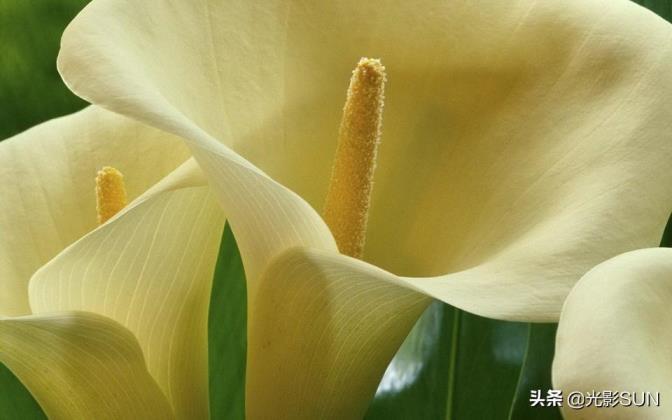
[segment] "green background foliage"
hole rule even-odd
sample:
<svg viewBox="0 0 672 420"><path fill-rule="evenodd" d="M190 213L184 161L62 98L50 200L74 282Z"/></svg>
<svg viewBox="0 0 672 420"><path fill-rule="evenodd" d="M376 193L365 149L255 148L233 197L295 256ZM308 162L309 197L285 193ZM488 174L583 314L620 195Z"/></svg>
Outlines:
<svg viewBox="0 0 672 420"><path fill-rule="evenodd" d="M468 314L441 303L434 303L428 308L400 350L366 415L367 419L558 419L559 412L552 408L529 407L530 390L546 391L551 388L550 373L556 325L552 324L530 324L496 321ZM61 81L55 66L61 33L67 24L89 0L0 0L0 139L8 137L48 119L73 112L84 107L85 103L71 94ZM243 419L244 415L245 337L246 316L244 272L231 230L226 226L215 274L209 322L210 384L212 418ZM10 372L0 363L0 419L45 419L37 403ZM670 21L672 17L672 0L638 0L642 4ZM668 247L672 242L672 224L670 224L664 241Z"/></svg>
<svg viewBox="0 0 672 420"><path fill-rule="evenodd" d="M71 94L62 82L55 65L62 32L68 23L88 1L82 0L0 0L0 139L6 138L42 121L78 110L86 106L85 102Z"/></svg>

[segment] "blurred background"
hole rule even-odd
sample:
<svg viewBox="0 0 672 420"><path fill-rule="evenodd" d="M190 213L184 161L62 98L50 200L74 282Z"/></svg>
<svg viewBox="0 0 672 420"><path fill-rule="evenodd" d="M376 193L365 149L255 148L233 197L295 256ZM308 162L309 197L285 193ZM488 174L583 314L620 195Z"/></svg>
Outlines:
<svg viewBox="0 0 672 420"><path fill-rule="evenodd" d="M55 64L59 48L61 34L68 23L86 4L89 0L0 0L0 140L9 137L31 126L48 119L73 112L86 106L85 102L76 97L66 88L57 72Z"/></svg>

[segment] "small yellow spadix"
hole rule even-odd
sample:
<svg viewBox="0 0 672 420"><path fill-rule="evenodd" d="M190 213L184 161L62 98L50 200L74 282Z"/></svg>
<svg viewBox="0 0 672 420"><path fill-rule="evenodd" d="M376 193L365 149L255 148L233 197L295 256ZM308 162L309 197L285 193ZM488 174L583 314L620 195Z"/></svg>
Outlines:
<svg viewBox="0 0 672 420"><path fill-rule="evenodd" d="M98 223L103 224L126 206L127 202L127 195L122 173L112 167L107 166L99 170L95 179L96 187L96 198Z"/></svg>
<svg viewBox="0 0 672 420"><path fill-rule="evenodd" d="M361 258L364 247L378 145L380 141L384 100L384 87L386 80L385 68L378 59L362 58L353 72L348 90L339 132L337 148L323 214L325 220L335 238L341 253L357 258Z"/></svg>

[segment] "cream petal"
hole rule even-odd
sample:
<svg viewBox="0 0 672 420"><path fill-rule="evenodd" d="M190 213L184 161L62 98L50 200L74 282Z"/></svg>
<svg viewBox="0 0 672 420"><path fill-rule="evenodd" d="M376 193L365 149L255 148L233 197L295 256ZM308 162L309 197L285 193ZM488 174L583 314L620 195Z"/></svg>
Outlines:
<svg viewBox="0 0 672 420"><path fill-rule="evenodd" d="M487 277L471 273L460 273L448 276L446 280L398 277L371 264L329 251L295 247L279 257L264 272L255 304L248 317L247 399L246 405L249 418L268 418L273 412L283 418L362 418L385 369L422 311L430 301L429 296L464 308L496 315L507 314L514 318L522 316L498 295L515 292L530 293L520 284L487 285ZM544 297L529 296L531 304L542 304Z"/></svg>
<svg viewBox="0 0 672 420"><path fill-rule="evenodd" d="M178 138L97 107L90 107L80 112L44 123L0 143L0 262L0 315L14 316L30 313L27 292L28 281L35 271L71 243L96 227L96 199L94 190L96 171L106 165L115 166L125 174L129 198L134 199L189 157L188 150Z"/></svg>
<svg viewBox="0 0 672 420"><path fill-rule="evenodd" d="M656 244L672 206L671 93L670 24L627 0L541 2L535 1L421 2L343 1L337 4L279 1L256 2L94 0L72 23L65 34L58 66L68 85L83 98L184 137L217 191L239 242L254 296L260 271L276 256L291 245L335 249L323 223L301 198L263 176L249 161L317 207L324 196L349 71L360 56L381 57L389 72L383 134L365 259L400 275L440 277L415 282L434 296L481 315L518 320L557 320L563 299L580 276L597 263L625 251Z"/></svg>
<svg viewBox="0 0 672 420"><path fill-rule="evenodd" d="M257 303L250 313L249 319L246 407L248 417L254 419L279 418L304 419L347 419L362 418L387 365L430 299L403 287L395 276L361 261L330 252L296 248L289 251L274 261L265 273L257 298Z"/></svg>
<svg viewBox="0 0 672 420"><path fill-rule="evenodd" d="M241 137L263 138L272 130L277 140L277 125L262 133L256 131L258 124L249 124L253 120L265 119L280 109L283 102L274 62L259 63L258 49L250 53L247 40L224 46L214 44L214 31L223 31L221 39L230 39L235 24L252 23L258 29L267 27L269 32L260 31L256 38L274 43L284 29L273 24L286 5L269 3L262 6L261 14L256 6L235 11L227 4L207 1L200 4L154 1L150 2L97 2L84 9L63 36L59 67L66 83L76 92L94 102L183 137L211 182L235 234L244 261L250 300L254 300L257 281L261 271L275 257L291 246L306 246L336 250L336 246L328 229L317 213L302 199L226 146L240 145L244 150L250 142ZM250 72L220 67L219 59L228 60L228 46L247 55ZM270 149L262 145L250 151L264 157L286 173L286 162L276 145ZM163 42L172 42L175 55L167 67L160 63L164 58ZM110 79L111 72L116 80L103 95L98 88L103 79ZM111 25L108 35L118 39L109 45L110 38L103 39L100 25ZM136 48L138 42L148 45L156 52L146 55ZM146 32L146 18L161 24L152 28L153 35ZM264 46L266 53L274 54L284 51L275 45ZM305 150L296 149L295 154L305 161ZM178 75L191 77L189 81L177 79ZM173 28L182 28L193 37ZM271 88L261 78L276 86ZM193 48L190 57L183 55ZM183 100L191 104L185 109ZM175 83L183 84L183 91Z"/></svg>
<svg viewBox="0 0 672 420"><path fill-rule="evenodd" d="M599 265L587 273L572 290L563 307L557 335L555 356L553 364L553 383L555 388L563 390L566 397L570 392L613 391L636 392L635 403L644 401L643 392L659 393L660 407L625 407L621 404L608 408L589 407L579 410L563 407L563 416L568 419L669 419L672 415L672 408L667 401L672 392L672 365L669 351L672 340L669 324L672 319L672 248L655 248L634 251L620 255Z"/></svg>
<svg viewBox="0 0 672 420"><path fill-rule="evenodd" d="M178 418L208 418L208 392L207 318L212 277L224 221L224 217L194 160L189 160L105 224L74 243L38 271L31 280L29 291L31 307L36 314L70 310L89 311L109 317L130 330L137 338L146 360L148 369L170 402Z"/></svg>
<svg viewBox="0 0 672 420"><path fill-rule="evenodd" d="M0 361L9 367L32 393L50 419L172 419L174 415L167 400L147 370L142 353L135 338L129 331L110 319L95 314L83 312L62 312L37 316L0 317Z"/></svg>
<svg viewBox="0 0 672 420"><path fill-rule="evenodd" d="M202 146L198 141L194 142L188 141L196 159L209 179L211 185L216 193L234 232L244 265L247 286L248 306L253 307L262 272L276 257L288 249L300 246L308 246L337 252L336 244L327 226L316 212L303 200L297 195L272 179L221 144L211 143L211 148Z"/></svg>

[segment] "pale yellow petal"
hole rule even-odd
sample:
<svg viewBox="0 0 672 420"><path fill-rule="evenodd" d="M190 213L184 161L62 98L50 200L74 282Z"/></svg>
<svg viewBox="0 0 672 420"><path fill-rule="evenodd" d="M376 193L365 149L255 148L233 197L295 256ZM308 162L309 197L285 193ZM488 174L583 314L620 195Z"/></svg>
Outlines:
<svg viewBox="0 0 672 420"><path fill-rule="evenodd" d="M287 419L351 419L362 418L387 365L417 319L431 300L404 287L395 276L361 261L329 252L300 249L294 249L281 256L265 272L255 307L250 310L249 321L246 409L250 419L282 418Z"/></svg>
<svg viewBox="0 0 672 420"><path fill-rule="evenodd" d="M610 408L589 407L579 410L563 407L563 414L566 419L669 419L672 415L669 399L672 394L672 363L670 359L672 308L672 248L655 248L635 251L623 254L599 265L586 274L570 293L563 307L556 340L556 348L553 366L553 386L564 391L565 396L574 391L585 393L593 391L614 391L635 393L634 402L641 404L647 397L641 393L649 391L660 404L659 408L650 400L650 407L624 406L628 401L618 398L619 404Z"/></svg>
<svg viewBox="0 0 672 420"><path fill-rule="evenodd" d="M381 57L389 73L383 132L364 259L399 275L431 278L409 282L431 295L478 314L514 320L556 320L565 295L582 274L597 263L625 251L656 244L672 207L672 132L671 25L628 0L517 1L342 1L331 4L280 0L260 2L95 0L76 18L64 35L58 66L68 85L83 98L184 137L218 194L240 244L254 300L260 271L289 246L306 246L333 251L333 241L311 206L321 208L328 181L342 104L351 68L361 56ZM253 164L304 199L264 177Z"/></svg>
<svg viewBox="0 0 672 420"><path fill-rule="evenodd" d="M188 158L188 150L178 138L97 107L90 107L80 112L44 123L0 143L0 315L16 315L29 314L27 287L29 279L35 271L67 246L97 226L94 178L101 166L113 165L125 173L129 199L135 198Z"/></svg>
<svg viewBox="0 0 672 420"><path fill-rule="evenodd" d="M265 45L247 55L249 67L243 72L237 54L230 57L237 62L236 69L222 67L219 62L249 42L236 42L226 47L219 45L219 39L232 40L238 36L233 25L248 23L261 30L256 37L273 43L282 38L283 28L273 24L279 15L257 11L258 6L234 11L228 4L211 2L169 4L162 2L104 2L93 3L83 11L62 38L63 52L59 65L67 84L91 101L182 136L211 182L230 221L243 257L248 283L248 295L253 302L259 273L278 254L293 246L308 246L335 250L336 246L324 222L307 203L226 146L236 146L262 156L286 174L286 161L278 152L277 145L263 151L257 147L251 148L245 137L265 138L269 131L258 132L259 125L282 107L283 100L278 80L276 61L265 61L264 55L284 52L275 45ZM98 85L104 79L114 79L109 94L99 95ZM163 64L166 42L172 43L174 54L169 66ZM285 5L269 4L261 6L282 14ZM146 19L160 23L148 34ZM108 26L112 31L103 39L100 25ZM151 46L150 50L136 49L137 41ZM280 126L270 128L276 140ZM262 78L275 85L271 87L262 82ZM294 150L305 158L305 150ZM169 90L164 93L154 82ZM191 80L178 80L180 74ZM185 109L183 101L194 106ZM249 35L246 29L241 35ZM162 67L162 75L156 73Z"/></svg>
<svg viewBox="0 0 672 420"><path fill-rule="evenodd" d="M287 1L246 2L94 0L66 31L58 66L69 86L86 99L183 137L217 192L241 247L251 291L247 405L252 418L270 414L302 417L361 415L384 367L426 301L424 293L473 312L499 318L525 320L557 320L563 300L575 282L596 263L624 251L656 243L672 206L671 137L670 25L627 0L435 2L344 1L335 3ZM365 260L405 277L396 277L365 263L338 256L323 223L308 206L321 207L328 182L342 104L350 70L361 56L381 57L389 75L383 130ZM377 287L398 306L361 312ZM275 261L286 249L299 245L314 247L312 251L290 251ZM348 329L356 319L360 329Z"/></svg>
<svg viewBox="0 0 672 420"><path fill-rule="evenodd" d="M126 329L108 318L85 312L61 312L52 314L8 318L0 317L0 361L14 373L30 391L50 419L59 420L116 419L152 419L161 420L175 418L167 400L147 370L141 350L134 336Z"/></svg>
<svg viewBox="0 0 672 420"><path fill-rule="evenodd" d="M30 305L36 314L68 310L84 310L104 315L120 323L135 335L144 354L149 371L168 398L178 418L192 419L208 417L207 318L212 277L225 218L194 161L188 161L102 226L76 242L39 270L30 281Z"/></svg>

